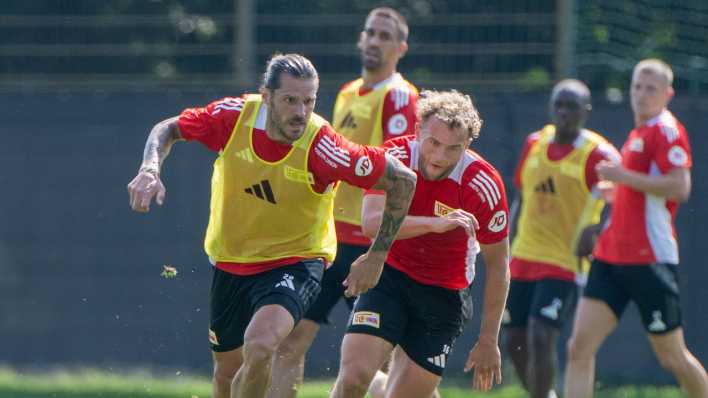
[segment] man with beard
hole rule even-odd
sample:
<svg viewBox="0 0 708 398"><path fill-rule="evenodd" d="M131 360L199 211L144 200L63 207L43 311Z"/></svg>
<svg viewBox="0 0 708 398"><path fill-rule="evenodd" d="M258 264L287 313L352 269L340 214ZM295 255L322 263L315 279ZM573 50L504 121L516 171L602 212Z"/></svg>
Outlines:
<svg viewBox="0 0 708 398"><path fill-rule="evenodd" d="M213 397L264 398L270 384L272 359L278 346L298 323L319 291L325 265L333 260L336 250L336 237L332 213L335 187L342 180L363 188L379 187L386 190L386 218L369 250L353 263L346 281L348 295L357 296L377 284L387 252L409 207L416 176L392 156L386 155L382 149L353 143L335 133L325 120L313 113L319 82L317 72L309 60L297 54L275 55L268 63L259 94L219 100L203 108L191 108L156 125L148 137L140 170L128 186L131 208L146 213L154 197L159 205L165 200L165 189L160 179L160 167L174 142L185 139L198 141L219 154L214 164L210 218L205 240L205 249L215 267L211 289L209 338L214 360Z"/></svg>
<svg viewBox="0 0 708 398"><path fill-rule="evenodd" d="M568 346L568 360L565 377L565 397L589 398L593 395L595 354L609 334L615 329L624 310L631 300L635 302L652 348L662 366L675 376L686 395L691 398L708 397L708 380L705 369L686 347L682 325L678 277L679 254L674 223L679 204L687 200L691 190L691 150L685 128L667 107L674 94L672 83L674 74L669 65L659 59L646 59L638 63L633 70L630 93L635 128L630 132L621 152L621 162L602 162L596 167L600 178L615 185L613 206L608 224L601 233L593 252L594 257L587 284L579 303L572 334Z"/></svg>
<svg viewBox="0 0 708 398"><path fill-rule="evenodd" d="M333 117L333 126L336 131L355 143L380 146L386 139L413 133L415 124L415 107L418 95L416 88L396 72L399 59L405 55L407 48L408 26L403 16L393 9L383 7L374 9L368 15L357 45L361 53L362 67L361 77L344 85L337 96ZM302 320L279 348L274 364L274 381L268 398L291 398L296 396L297 390L303 379L304 359L322 324L327 324L329 315L336 304L342 297L351 310L355 297L344 297L345 288L342 284L348 273L351 263L366 251L371 240L363 235L361 229L361 206L363 194L362 189L342 184L336 192L334 213L338 244L336 260L323 277L322 290ZM371 386L374 398L380 397L383 373L378 383Z"/></svg>
<svg viewBox="0 0 708 398"><path fill-rule="evenodd" d="M356 301L342 345L342 355L338 377L330 398L359 398L364 396L373 377L394 349L385 396L393 398L429 398L439 383L453 346L471 312L471 305L468 288L474 279L476 255L481 251L486 267L483 312L479 338L469 354L465 370L474 369L473 386L477 389L488 390L501 381L501 359L498 343L498 335L509 284L507 224L508 214L503 182L494 167L467 147L479 134L482 123L470 97L453 90L445 92L424 91L418 104L416 134L390 140L384 146L390 154L395 155L418 175L416 190L409 212L387 258L379 283ZM363 201L362 226L364 234L373 237L383 219L384 197L381 192L368 191Z"/></svg>
<svg viewBox="0 0 708 398"><path fill-rule="evenodd" d="M504 323L506 335L506 348L522 384L533 398L555 397L553 386L557 359L556 346L561 327L572 315L577 290L576 275L581 276L589 267L587 259L600 226L600 216L604 205L598 185L599 180L595 167L600 161L620 159L618 151L600 135L582 127L591 109L590 92L586 85L576 80L564 80L553 86L549 106L552 123L529 135L516 170L514 182L519 194L512 207L512 258L510 263L511 283Z"/></svg>

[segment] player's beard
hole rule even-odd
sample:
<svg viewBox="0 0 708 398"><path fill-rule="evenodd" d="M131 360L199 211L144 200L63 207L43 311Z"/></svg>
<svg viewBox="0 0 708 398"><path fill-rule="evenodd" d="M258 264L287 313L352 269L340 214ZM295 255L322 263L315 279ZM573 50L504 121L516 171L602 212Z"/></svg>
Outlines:
<svg viewBox="0 0 708 398"><path fill-rule="evenodd" d="M363 68L369 71L376 71L382 68L383 64L383 55L381 51L377 49L372 49L368 51L362 51L360 56Z"/></svg>
<svg viewBox="0 0 708 398"><path fill-rule="evenodd" d="M295 116L288 119L281 116L274 105L273 101L269 101L269 107L268 111L271 121L268 127L275 129L274 133L279 137L286 140L287 142L292 143L301 137L306 127L306 120L305 120L299 116Z"/></svg>

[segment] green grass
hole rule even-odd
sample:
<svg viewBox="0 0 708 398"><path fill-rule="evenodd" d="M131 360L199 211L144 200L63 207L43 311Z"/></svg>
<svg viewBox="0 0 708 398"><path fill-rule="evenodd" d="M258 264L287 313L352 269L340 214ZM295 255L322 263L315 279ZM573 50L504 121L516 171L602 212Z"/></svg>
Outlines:
<svg viewBox="0 0 708 398"><path fill-rule="evenodd" d="M96 397L109 398L138 398L142 397L159 398L204 398L210 396L210 384L207 378L176 374L169 376L155 376L147 372L135 372L114 374L95 370L79 370L21 374L10 369L0 369L0 398L92 398ZM594 395L598 398L678 398L683 396L676 388L633 387L600 390ZM487 394L473 393L469 390L457 387L442 388L443 398L520 398L526 396L518 386L512 385L498 388ZM301 390L298 398L326 398L332 381L320 381L306 383Z"/></svg>

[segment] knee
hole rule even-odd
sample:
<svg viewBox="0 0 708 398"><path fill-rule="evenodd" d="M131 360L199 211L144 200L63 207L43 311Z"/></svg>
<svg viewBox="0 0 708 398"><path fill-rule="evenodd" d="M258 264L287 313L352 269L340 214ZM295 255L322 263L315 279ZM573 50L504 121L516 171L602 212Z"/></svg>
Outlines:
<svg viewBox="0 0 708 398"><path fill-rule="evenodd" d="M269 363L272 359L278 347L278 341L274 336L268 333L261 333L245 339L243 347L244 362L251 364Z"/></svg>
<svg viewBox="0 0 708 398"><path fill-rule="evenodd" d="M339 382L340 386L343 390L348 392L362 394L366 392L374 375L369 373L364 367L349 365L351 366L343 366L339 376Z"/></svg>
<svg viewBox="0 0 708 398"><path fill-rule="evenodd" d="M568 340L567 347L567 356L569 360L574 361L590 360L594 358L595 354L594 350L590 346L588 342L580 335L574 335Z"/></svg>
<svg viewBox="0 0 708 398"><path fill-rule="evenodd" d="M213 372L213 382L218 386L220 390L225 389L227 391L233 380L238 370L237 367L228 366L219 362L215 362Z"/></svg>
<svg viewBox="0 0 708 398"><path fill-rule="evenodd" d="M551 326L539 324L538 323L529 328L529 336L528 336L530 343L533 347L534 351L541 353L546 353L553 350L555 342L555 333Z"/></svg>

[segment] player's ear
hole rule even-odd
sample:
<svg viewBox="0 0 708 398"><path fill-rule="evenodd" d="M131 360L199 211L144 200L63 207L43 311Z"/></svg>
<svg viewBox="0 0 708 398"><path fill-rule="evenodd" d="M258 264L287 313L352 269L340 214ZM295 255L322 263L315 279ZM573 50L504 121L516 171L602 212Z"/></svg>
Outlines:
<svg viewBox="0 0 708 398"><path fill-rule="evenodd" d="M364 44L365 40L366 32L362 30L359 35L359 38L357 42L357 47L358 49L363 51L364 49Z"/></svg>
<svg viewBox="0 0 708 398"><path fill-rule="evenodd" d="M407 41L401 41L399 44L398 48L399 58L404 56L407 52L408 50L408 46Z"/></svg>
<svg viewBox="0 0 708 398"><path fill-rule="evenodd" d="M671 100L674 96L675 95L675 91L673 87L674 86L668 86L667 89L667 102Z"/></svg>
<svg viewBox="0 0 708 398"><path fill-rule="evenodd" d="M263 102L267 103L270 101L270 97L271 93L270 90L264 87L262 87L259 89L259 93L261 94L263 101Z"/></svg>

